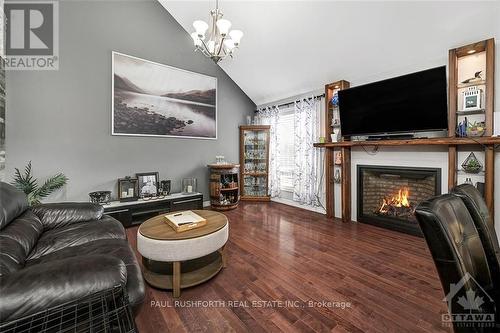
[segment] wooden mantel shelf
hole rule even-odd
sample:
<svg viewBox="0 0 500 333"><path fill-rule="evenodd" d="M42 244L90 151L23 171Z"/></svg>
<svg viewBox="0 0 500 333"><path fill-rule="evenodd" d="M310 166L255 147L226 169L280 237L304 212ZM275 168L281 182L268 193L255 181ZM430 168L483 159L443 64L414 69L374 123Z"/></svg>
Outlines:
<svg viewBox="0 0 500 333"><path fill-rule="evenodd" d="M488 145L493 145L500 144L500 137L486 137L464 138L458 138L447 137L443 138L410 139L404 140L384 140L362 141L347 141L332 143L315 143L313 147L324 148L352 147L361 146L392 146L415 145L466 145L473 145L477 144Z"/></svg>

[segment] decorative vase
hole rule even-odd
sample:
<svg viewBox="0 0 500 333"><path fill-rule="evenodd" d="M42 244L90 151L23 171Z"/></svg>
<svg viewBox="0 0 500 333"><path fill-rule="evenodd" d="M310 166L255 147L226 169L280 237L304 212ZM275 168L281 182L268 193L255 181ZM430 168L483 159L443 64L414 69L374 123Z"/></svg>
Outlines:
<svg viewBox="0 0 500 333"><path fill-rule="evenodd" d="M195 193L197 190L197 182L196 178L184 178L182 181L182 190L184 194L188 194Z"/></svg>
<svg viewBox="0 0 500 333"><path fill-rule="evenodd" d="M336 143L334 142L338 142L338 137L337 132L336 134L334 130L331 134L331 142Z"/></svg>

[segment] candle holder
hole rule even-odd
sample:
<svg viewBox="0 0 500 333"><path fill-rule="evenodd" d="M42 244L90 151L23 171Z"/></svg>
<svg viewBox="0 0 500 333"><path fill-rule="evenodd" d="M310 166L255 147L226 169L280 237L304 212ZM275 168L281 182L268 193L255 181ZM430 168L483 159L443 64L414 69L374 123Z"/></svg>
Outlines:
<svg viewBox="0 0 500 333"><path fill-rule="evenodd" d="M197 179L195 178L184 178L182 181L182 190L183 194L189 194L197 192Z"/></svg>

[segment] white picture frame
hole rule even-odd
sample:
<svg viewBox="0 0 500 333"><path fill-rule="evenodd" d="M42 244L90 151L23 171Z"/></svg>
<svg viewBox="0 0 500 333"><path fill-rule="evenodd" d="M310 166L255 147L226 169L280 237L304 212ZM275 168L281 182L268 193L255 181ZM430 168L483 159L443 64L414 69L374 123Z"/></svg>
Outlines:
<svg viewBox="0 0 500 333"><path fill-rule="evenodd" d="M135 136L217 140L218 127L217 98L217 78L210 76L162 64L118 52L112 51L112 67L111 134L115 136Z"/></svg>

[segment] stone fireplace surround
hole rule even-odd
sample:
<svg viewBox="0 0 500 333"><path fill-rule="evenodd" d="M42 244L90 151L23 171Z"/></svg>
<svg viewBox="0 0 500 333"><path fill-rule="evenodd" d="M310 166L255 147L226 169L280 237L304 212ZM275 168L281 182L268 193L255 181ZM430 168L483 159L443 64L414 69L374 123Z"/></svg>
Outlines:
<svg viewBox="0 0 500 333"><path fill-rule="evenodd" d="M357 216L359 222L366 223L390 229L415 235L421 236L421 231L414 216L411 212L420 202L433 196L441 194L441 168L434 168L391 166L365 165L357 165ZM396 208L398 212L405 213L400 216L396 216L388 214L376 213L380 207L383 198L389 198L398 194L398 191L404 188L410 189L408 199L410 203L410 208Z"/></svg>

